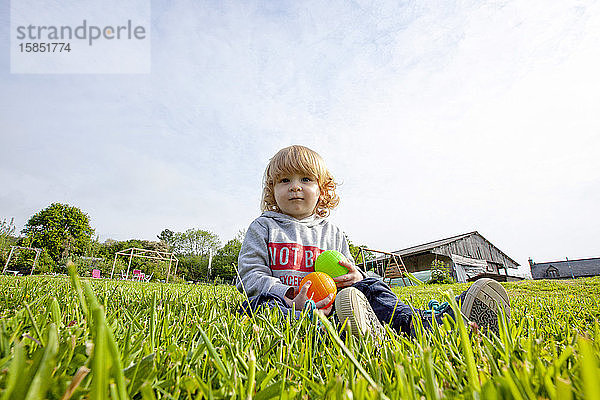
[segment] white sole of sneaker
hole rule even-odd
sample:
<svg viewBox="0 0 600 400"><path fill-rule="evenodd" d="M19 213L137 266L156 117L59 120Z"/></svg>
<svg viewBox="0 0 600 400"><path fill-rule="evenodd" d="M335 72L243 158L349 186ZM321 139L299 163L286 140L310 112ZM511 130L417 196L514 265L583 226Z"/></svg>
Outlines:
<svg viewBox="0 0 600 400"><path fill-rule="evenodd" d="M372 329L384 331L373 310L364 294L357 289L351 287L340 290L336 296L335 303L336 312L340 323L345 326L345 329L354 336L363 336ZM373 336L377 336L378 332L371 332ZM372 328L371 324L376 324Z"/></svg>
<svg viewBox="0 0 600 400"><path fill-rule="evenodd" d="M477 323L478 327L484 330L489 329L499 334L498 315L501 306L507 318L510 318L510 304L507 292L497 281L489 278L483 278L476 281L468 290L463 301L461 308L462 314L470 321Z"/></svg>

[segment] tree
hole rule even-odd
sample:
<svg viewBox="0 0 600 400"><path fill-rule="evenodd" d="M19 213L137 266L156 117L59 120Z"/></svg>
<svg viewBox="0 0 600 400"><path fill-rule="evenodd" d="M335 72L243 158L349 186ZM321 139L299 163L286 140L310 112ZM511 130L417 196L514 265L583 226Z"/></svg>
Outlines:
<svg viewBox="0 0 600 400"><path fill-rule="evenodd" d="M4 265L9 255L11 246L17 243L17 239L14 235L16 228L14 224L14 218L11 218L11 220L3 219L0 222L0 268Z"/></svg>
<svg viewBox="0 0 600 400"><path fill-rule="evenodd" d="M219 237L214 233L206 230L198 229L189 229L184 232L175 232L165 229L157 237L162 241L159 243L168 245L170 250L178 256L179 262L178 275L185 276L187 280L199 280L206 279L207 275L209 258L209 253L216 254L221 245Z"/></svg>
<svg viewBox="0 0 600 400"><path fill-rule="evenodd" d="M15 231L14 218L12 218L9 223L5 218L0 221L0 261L4 263L8 255L8 250L11 244L14 240L13 235Z"/></svg>
<svg viewBox="0 0 600 400"><path fill-rule="evenodd" d="M363 254L365 255L366 261L372 260L376 258L374 254L370 252L365 250L361 253L360 248L369 248L365 245L359 245L357 246L353 244L347 236L346 236L349 246L350 252L354 259L356 264L362 264L364 261L362 255Z"/></svg>
<svg viewBox="0 0 600 400"><path fill-rule="evenodd" d="M172 231L168 229L164 229L157 237L161 242L165 243L167 247L169 252L172 251L173 247L175 243L175 233Z"/></svg>
<svg viewBox="0 0 600 400"><path fill-rule="evenodd" d="M58 203L53 203L50 206L31 217L22 231L26 236L31 246L38 247L45 249L54 262L58 263L72 255L79 255L84 254L86 248L88 248L94 231L89 224L89 216L76 207Z"/></svg>
<svg viewBox="0 0 600 400"><path fill-rule="evenodd" d="M236 276L235 269L241 248L242 243L245 236L245 230L240 230L233 239L229 241L221 248L217 252L213 260L213 275L221 278L226 281L231 281Z"/></svg>
<svg viewBox="0 0 600 400"><path fill-rule="evenodd" d="M211 249L215 252L220 246L220 240L217 235L209 231L198 229L189 229L185 232L181 233L174 233L174 251L178 254L190 256L207 256Z"/></svg>
<svg viewBox="0 0 600 400"><path fill-rule="evenodd" d="M208 256L204 257L202 256L188 255L179 258L179 262L178 275L184 277L185 280L199 281L203 281L207 279L208 265Z"/></svg>

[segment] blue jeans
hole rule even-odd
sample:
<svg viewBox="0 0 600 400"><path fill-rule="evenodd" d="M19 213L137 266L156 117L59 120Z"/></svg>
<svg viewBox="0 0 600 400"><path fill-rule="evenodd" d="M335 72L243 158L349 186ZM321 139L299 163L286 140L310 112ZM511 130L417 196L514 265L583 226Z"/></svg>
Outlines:
<svg viewBox="0 0 600 400"><path fill-rule="evenodd" d="M391 328L400 333L404 333L408 335L413 335L412 324L413 310L410 306L403 303L391 290L389 286L381 281L374 278L366 278L352 285L365 295L378 319L383 323L389 324ZM250 314L250 310L257 311L260 307L265 306L272 308L277 308L285 315L291 315L292 309L286 305L284 299L271 293L262 293L249 299L243 303L239 312L242 313ZM413 309L422 319L424 328L430 328L431 317L425 319L423 310L417 309ZM294 318L299 319L303 310L295 310ZM441 323L442 319L442 315L436 313L436 319L437 323ZM450 308L447 313L454 317L452 310ZM456 300L459 301L459 295Z"/></svg>
<svg viewBox="0 0 600 400"><path fill-rule="evenodd" d="M374 278L366 278L352 285L364 294L380 322L389 324L395 331L411 336L415 336L415 331L412 322L415 315L421 320L422 324L425 329L431 329L432 325L432 315L431 310L424 310L410 307L402 302L391 290L389 286L381 281ZM442 324L444 316L447 315L453 320L455 320L454 310L445 302L435 313L435 320L437 324ZM455 297L456 303L461 304L467 292L463 292L458 296Z"/></svg>
<svg viewBox="0 0 600 400"><path fill-rule="evenodd" d="M411 325L413 314L413 310L410 306L403 303L391 290L389 286L381 281L374 278L366 278L361 281L357 282L353 286L364 294L370 304L378 319L383 323L387 323L392 328L398 332L402 332L406 334L411 334Z"/></svg>

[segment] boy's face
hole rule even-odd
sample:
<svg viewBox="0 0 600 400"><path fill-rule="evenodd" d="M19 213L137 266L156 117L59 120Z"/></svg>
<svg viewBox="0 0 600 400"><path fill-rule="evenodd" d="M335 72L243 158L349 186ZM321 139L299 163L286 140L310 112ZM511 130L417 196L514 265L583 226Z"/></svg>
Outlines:
<svg viewBox="0 0 600 400"><path fill-rule="evenodd" d="M282 213L289 215L297 219L303 219L313 214L319 199L320 193L320 189L317 181L315 177L298 173L292 174L284 174L277 179L274 186L274 192L275 200Z"/></svg>

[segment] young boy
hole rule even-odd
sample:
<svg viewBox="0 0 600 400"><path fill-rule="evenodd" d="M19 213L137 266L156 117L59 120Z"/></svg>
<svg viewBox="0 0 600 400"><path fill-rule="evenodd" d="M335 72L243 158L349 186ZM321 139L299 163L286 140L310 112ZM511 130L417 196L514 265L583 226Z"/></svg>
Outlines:
<svg viewBox="0 0 600 400"><path fill-rule="evenodd" d="M264 175L262 203L262 215L253 221L248 228L238 259L239 278L237 284L238 290L247 294L250 303L243 306L254 310L263 305L276 307L286 314L295 310L296 317L300 316L303 308L311 303L306 294L309 284L299 288L299 283L303 277L314 271L314 261L320 253L326 250L338 250L351 262L339 262L349 270L347 274L334 278L338 291L334 305L324 308L331 300L332 295L315 304L328 316L334 306L340 323L346 322L347 329L355 335L369 334L381 337L383 330L381 323L389 323L396 331L414 335L413 318L420 317L425 328L431 327L432 311L415 310L400 301L387 285L376 279L368 277L356 267L345 236L341 230L328 221L329 212L339 204L339 197L335 194L336 184L324 161L316 152L303 146L294 145L282 149L270 160ZM507 293L501 285L490 279L480 279L457 299L466 318L484 329L488 328L498 333L497 306L503 306L506 316L511 315ZM452 309L446 304L435 306L435 320L441 324L443 314L455 318Z"/></svg>

